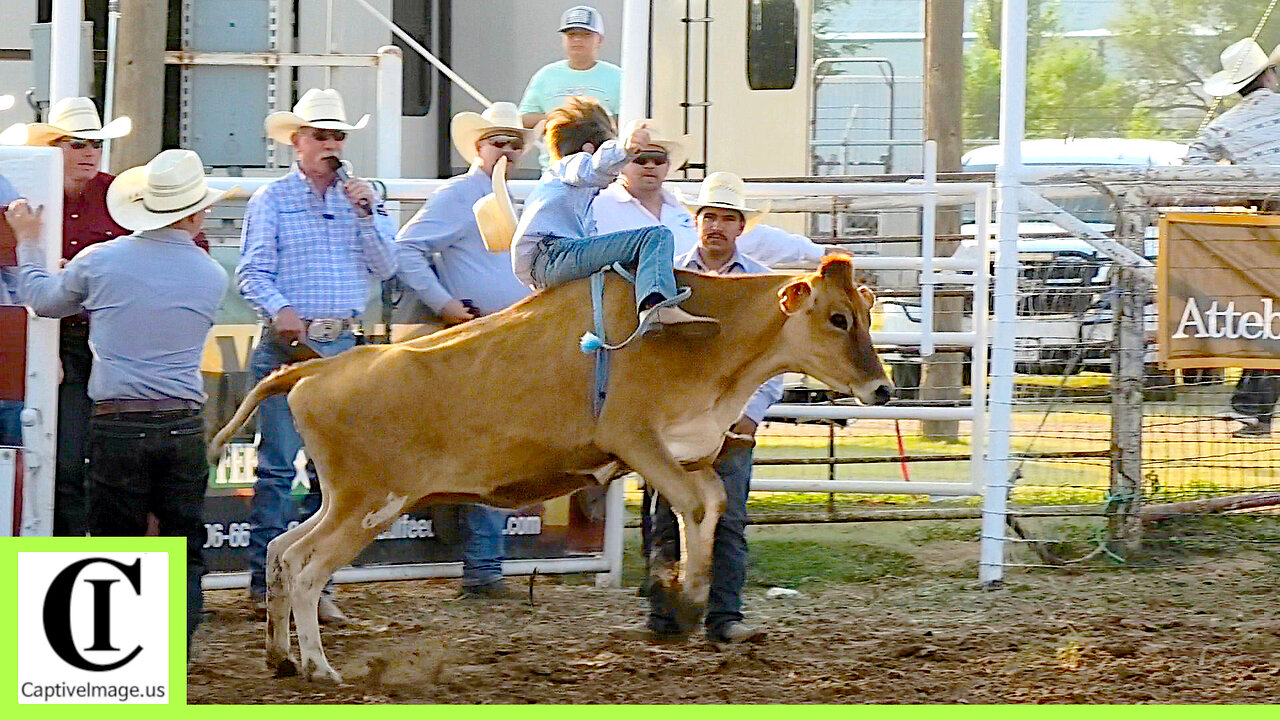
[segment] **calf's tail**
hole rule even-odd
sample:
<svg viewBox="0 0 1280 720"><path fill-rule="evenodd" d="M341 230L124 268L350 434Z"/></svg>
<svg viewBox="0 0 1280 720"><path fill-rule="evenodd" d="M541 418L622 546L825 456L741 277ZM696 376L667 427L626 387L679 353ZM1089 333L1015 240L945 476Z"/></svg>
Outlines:
<svg viewBox="0 0 1280 720"><path fill-rule="evenodd" d="M249 392L229 422L217 432L209 444L207 456L210 464L216 464L221 456L222 450L231 436L245 424L263 399L270 396L287 393L302 379L315 374L321 370L327 359L317 359L281 367L264 378Z"/></svg>

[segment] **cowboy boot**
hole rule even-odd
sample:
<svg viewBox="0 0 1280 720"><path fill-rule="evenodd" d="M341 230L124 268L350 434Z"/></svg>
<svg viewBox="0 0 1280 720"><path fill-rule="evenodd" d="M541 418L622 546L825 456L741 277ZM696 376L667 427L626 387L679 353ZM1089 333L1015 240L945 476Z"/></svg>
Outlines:
<svg viewBox="0 0 1280 720"><path fill-rule="evenodd" d="M642 325L647 319L650 324L643 334L647 337L653 337L670 334L688 339L699 339L712 337L718 334L720 330L719 321L713 318L693 315L676 306L659 306L645 311L640 318Z"/></svg>

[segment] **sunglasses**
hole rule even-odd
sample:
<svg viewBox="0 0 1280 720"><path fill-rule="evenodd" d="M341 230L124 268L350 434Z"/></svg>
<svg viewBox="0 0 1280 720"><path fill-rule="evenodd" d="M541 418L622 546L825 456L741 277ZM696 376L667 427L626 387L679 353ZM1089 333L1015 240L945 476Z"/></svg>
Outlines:
<svg viewBox="0 0 1280 720"><path fill-rule="evenodd" d="M485 140L486 143L495 148L502 150L507 149L520 150L524 148L524 142L521 138L507 137L492 137Z"/></svg>
<svg viewBox="0 0 1280 720"><path fill-rule="evenodd" d="M82 150L87 147L91 147L95 149L101 149L104 144L104 140L94 139L86 139L73 138L60 141L58 144L63 145L69 149L78 150Z"/></svg>
<svg viewBox="0 0 1280 720"><path fill-rule="evenodd" d="M334 129L330 129L310 128L310 136L317 141L323 142L328 141L344 141L347 136L347 132L342 130Z"/></svg>
<svg viewBox="0 0 1280 720"><path fill-rule="evenodd" d="M636 155L631 162L643 166L647 165L660 166L668 163L669 159L666 152L642 152Z"/></svg>

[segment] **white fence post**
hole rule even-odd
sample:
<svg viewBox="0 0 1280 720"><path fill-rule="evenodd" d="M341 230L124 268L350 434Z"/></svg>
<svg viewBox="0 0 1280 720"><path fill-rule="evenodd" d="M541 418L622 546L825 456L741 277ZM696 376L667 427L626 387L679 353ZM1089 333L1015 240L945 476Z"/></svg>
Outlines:
<svg viewBox="0 0 1280 720"><path fill-rule="evenodd" d="M995 285L995 325L992 343L992 377L990 399L990 428L985 480L979 577L983 586L993 586L1003 581L1006 523L1010 485L1010 464L1015 332L1017 306L1019 193L1021 148L1024 132L1026 65L1026 0L1005 0L1002 13L1000 138L1002 158L997 170L996 186L998 195L998 248Z"/></svg>
<svg viewBox="0 0 1280 720"><path fill-rule="evenodd" d="M63 98L80 96L80 70L81 54L80 39L82 16L82 3L78 0L54 0L51 12L51 28L49 82L49 96L50 106Z"/></svg>

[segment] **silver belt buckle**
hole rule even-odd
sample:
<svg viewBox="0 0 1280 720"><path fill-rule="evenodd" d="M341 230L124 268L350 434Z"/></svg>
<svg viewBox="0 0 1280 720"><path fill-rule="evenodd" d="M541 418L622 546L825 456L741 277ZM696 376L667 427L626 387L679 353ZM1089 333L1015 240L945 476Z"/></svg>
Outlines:
<svg viewBox="0 0 1280 720"><path fill-rule="evenodd" d="M345 328L345 320L341 319L324 318L312 320L309 325L307 331L307 336L309 340L320 342L330 342L338 338Z"/></svg>

